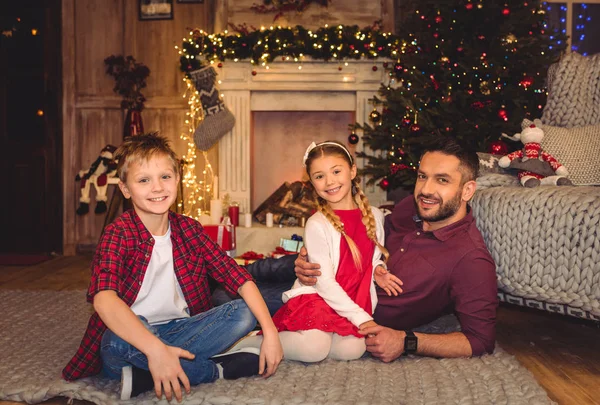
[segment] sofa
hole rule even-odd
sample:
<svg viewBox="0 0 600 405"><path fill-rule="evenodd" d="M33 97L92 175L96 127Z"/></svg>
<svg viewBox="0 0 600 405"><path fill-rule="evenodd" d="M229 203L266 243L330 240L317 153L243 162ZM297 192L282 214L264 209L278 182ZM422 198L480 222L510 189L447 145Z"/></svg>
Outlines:
<svg viewBox="0 0 600 405"><path fill-rule="evenodd" d="M498 297L502 301L600 322L600 54L588 58L571 52L549 69L548 101L542 113L542 128L545 134L542 147L566 167L575 186L542 186L527 188L520 185L514 172L499 168L497 164L498 156L480 153L480 166L482 174L478 179L478 189L471 203L476 222L497 265Z"/></svg>

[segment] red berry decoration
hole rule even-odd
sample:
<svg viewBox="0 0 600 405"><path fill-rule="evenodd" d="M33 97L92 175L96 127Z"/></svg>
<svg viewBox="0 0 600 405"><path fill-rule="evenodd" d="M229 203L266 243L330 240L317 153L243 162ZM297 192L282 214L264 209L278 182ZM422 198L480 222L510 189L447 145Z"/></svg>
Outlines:
<svg viewBox="0 0 600 405"><path fill-rule="evenodd" d="M379 184L379 185L383 190L387 190L389 186L389 180L387 178L383 178Z"/></svg>
<svg viewBox="0 0 600 405"><path fill-rule="evenodd" d="M471 3L467 3L466 6L465 6L467 10L472 10L473 8L473 4Z"/></svg>
<svg viewBox="0 0 600 405"><path fill-rule="evenodd" d="M357 134L353 132L353 133L350 134L348 138L348 142L352 145L356 145L359 141L359 138Z"/></svg>
<svg viewBox="0 0 600 405"><path fill-rule="evenodd" d="M442 17L438 15L438 16L435 17L435 22L439 24L440 23L444 20L443 19Z"/></svg>
<svg viewBox="0 0 600 405"><path fill-rule="evenodd" d="M496 155L506 155L508 152L508 147L506 143L501 140L497 140L497 141L492 142L489 147L489 153Z"/></svg>
<svg viewBox="0 0 600 405"><path fill-rule="evenodd" d="M506 8L504 8L502 12L502 13L504 16L508 16L510 13L510 9Z"/></svg>

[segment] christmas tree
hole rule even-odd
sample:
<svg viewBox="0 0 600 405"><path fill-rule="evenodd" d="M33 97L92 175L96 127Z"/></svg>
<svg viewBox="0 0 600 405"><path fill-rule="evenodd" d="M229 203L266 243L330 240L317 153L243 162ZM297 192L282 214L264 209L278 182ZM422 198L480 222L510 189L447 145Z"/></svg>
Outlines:
<svg viewBox="0 0 600 405"><path fill-rule="evenodd" d="M375 109L371 114L371 123L356 127L363 131L363 141L373 151L358 154L368 160L363 172L371 183L376 182L383 188L413 188L422 147L433 137L448 134L476 150L504 154L511 148L501 140L501 133L513 134L519 132L523 118L539 118L546 100L546 78L548 67L558 59L566 46L565 37L549 28L544 7L538 0L506 0L502 2L487 0L470 1L462 0L421 0L401 25L399 35L403 43L402 55L395 64L390 64L389 83L385 83L373 101Z"/></svg>

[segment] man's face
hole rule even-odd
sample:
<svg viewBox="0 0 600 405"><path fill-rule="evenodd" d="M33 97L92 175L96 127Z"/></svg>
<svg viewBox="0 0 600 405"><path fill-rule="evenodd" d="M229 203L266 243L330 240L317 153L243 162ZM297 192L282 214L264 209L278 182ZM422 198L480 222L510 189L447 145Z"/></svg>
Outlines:
<svg viewBox="0 0 600 405"><path fill-rule="evenodd" d="M428 152L422 157L419 168L414 193L415 204L419 216L424 222L424 230L436 230L462 219L466 214L466 204L471 195L465 195L465 186L472 182L462 183L462 175L459 169L460 162L457 157L437 152Z"/></svg>

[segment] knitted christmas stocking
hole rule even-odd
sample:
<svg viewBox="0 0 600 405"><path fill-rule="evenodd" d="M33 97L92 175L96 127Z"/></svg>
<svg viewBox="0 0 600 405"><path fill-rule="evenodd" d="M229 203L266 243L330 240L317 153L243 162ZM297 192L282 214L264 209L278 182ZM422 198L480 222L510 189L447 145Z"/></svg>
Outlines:
<svg viewBox="0 0 600 405"><path fill-rule="evenodd" d="M190 77L199 93L200 99L204 113L204 118L194 133L194 140L198 149L206 151L212 147L218 140L232 129L235 123L235 118L222 101L218 90L215 84L216 73L212 66L209 66L189 73Z"/></svg>

